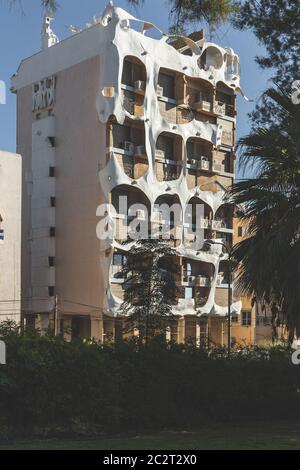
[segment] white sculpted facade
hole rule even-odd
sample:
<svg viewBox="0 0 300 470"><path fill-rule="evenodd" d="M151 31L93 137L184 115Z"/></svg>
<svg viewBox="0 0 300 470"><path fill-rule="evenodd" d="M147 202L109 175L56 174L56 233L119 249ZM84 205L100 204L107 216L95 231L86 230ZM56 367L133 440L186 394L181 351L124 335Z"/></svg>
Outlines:
<svg viewBox="0 0 300 470"><path fill-rule="evenodd" d="M71 27L73 35L62 41L54 40L49 18L45 19L42 35L43 47L41 52L23 61L12 79L12 91L18 93L19 125L19 147L24 157L24 199L25 203L23 241L23 295L33 300L25 305L33 314L54 313L56 294L63 316L89 313L96 322L102 314L111 319L117 317L123 294L121 267L133 242L121 243L123 230L127 230L131 215L119 207L118 198L127 196L129 205L140 204L146 207L148 224L157 224L157 206L178 204L181 209L181 231L174 230L171 241L177 253L180 276L178 302L173 312L179 317L225 316L227 312L227 259L218 244L207 249L198 249L186 241L185 232L190 231L199 220L205 238L233 242L233 214L231 204L223 198L234 179L234 153L236 120L235 95L240 92L239 59L233 50L206 41L201 32L190 37L168 36L159 31L161 39L153 39L149 34L155 25L139 20L110 2L101 17L96 17L86 29ZM104 203L114 206L113 220L118 230L113 238L99 242L95 233L100 214L96 207ZM235 298L231 312L240 313L240 303ZM139 216L144 219L145 214L140 211ZM65 299L73 302L71 308Z"/></svg>

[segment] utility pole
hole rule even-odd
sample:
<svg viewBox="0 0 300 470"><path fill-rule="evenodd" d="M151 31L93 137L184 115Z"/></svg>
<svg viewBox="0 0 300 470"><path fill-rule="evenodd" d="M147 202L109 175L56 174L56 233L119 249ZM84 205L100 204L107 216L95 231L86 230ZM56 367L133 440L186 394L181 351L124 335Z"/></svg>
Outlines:
<svg viewBox="0 0 300 470"><path fill-rule="evenodd" d="M54 335L57 336L58 336L58 323L59 317L58 319L59 314L58 309L58 297L56 294L55 299L54 317Z"/></svg>
<svg viewBox="0 0 300 470"><path fill-rule="evenodd" d="M232 294L231 286L232 284L232 276L231 255L231 250L228 250L228 341L227 345L228 353L228 357L230 356L231 352L231 314Z"/></svg>

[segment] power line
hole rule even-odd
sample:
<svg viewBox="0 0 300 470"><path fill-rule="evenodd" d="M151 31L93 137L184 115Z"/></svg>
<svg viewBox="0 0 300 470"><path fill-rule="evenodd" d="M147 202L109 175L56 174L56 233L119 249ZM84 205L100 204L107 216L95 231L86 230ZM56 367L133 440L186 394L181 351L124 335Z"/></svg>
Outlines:
<svg viewBox="0 0 300 470"><path fill-rule="evenodd" d="M98 309L102 309L102 307L98 306L91 305L83 303L73 301L65 299L61 299L63 300L60 302L65 303L63 302L70 303L76 305L88 307Z"/></svg>
<svg viewBox="0 0 300 470"><path fill-rule="evenodd" d="M12 302L10 303L16 302L20 302L36 300L49 300L49 298L29 297L30 298L14 299L10 299L0 300L0 303L7 303Z"/></svg>
<svg viewBox="0 0 300 470"><path fill-rule="evenodd" d="M21 315L19 313L15 313L9 312L11 313L4 313L6 314L0 313L0 316L6 316L4 317L11 316L16 316Z"/></svg>

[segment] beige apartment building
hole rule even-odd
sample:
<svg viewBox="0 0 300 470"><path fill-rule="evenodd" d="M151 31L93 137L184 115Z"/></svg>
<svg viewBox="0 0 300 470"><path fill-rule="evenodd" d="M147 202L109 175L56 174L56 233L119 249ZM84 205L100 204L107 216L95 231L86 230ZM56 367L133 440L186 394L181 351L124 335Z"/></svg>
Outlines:
<svg viewBox="0 0 300 470"><path fill-rule="evenodd" d="M8 320L13 320L19 323L21 319L21 291L21 230L21 156L12 153L0 151L0 264L1 268L0 275L0 322Z"/></svg>
<svg viewBox="0 0 300 470"><path fill-rule="evenodd" d="M275 341L279 342L286 341L287 337L287 333L283 316L280 312L276 313L276 317L273 319L271 305L264 304L260 301L244 295L241 299L242 306L241 315L232 317L232 322L231 329L233 342L244 345L251 345L264 346L269 345ZM247 223L243 218L238 216L237 210L233 222L234 230L233 243L235 245L246 239L249 236Z"/></svg>
<svg viewBox="0 0 300 470"><path fill-rule="evenodd" d="M93 337L101 341L121 337L123 320L118 313L124 290L121 270L131 243L121 243L131 221L130 213L119 206L119 196L126 196L130 205L142 203L147 210L138 212L137 217L159 226L164 222L157 218L157 205L179 203L181 208L181 232L171 225L171 243L178 255L175 261L178 267L178 301L174 309L175 321L167 332L169 338L181 342L192 341L197 344L226 343L226 324L228 285L227 272L228 259L220 244L196 250L184 234L196 225L196 208L200 205L203 211L200 223L206 239L233 243L233 207L224 200L227 188L232 185L235 173L236 111L236 93L241 93L239 58L231 48L223 48L206 40L202 31L187 37L170 37L161 33L153 24L138 19L109 3L103 14L91 25L60 42L51 29L51 18L45 16L42 33L42 51L22 61L12 80L12 91L17 95L17 150L23 156L22 309L27 324L45 330L50 326L58 333L70 327L69 337ZM101 203L111 203L116 211L112 216L116 229L115 236L103 242L97 237L96 229L100 219L97 209ZM233 294L232 314L237 317L241 311L241 303ZM185 217L188 204L193 207L192 215ZM153 29L160 38L150 37Z"/></svg>

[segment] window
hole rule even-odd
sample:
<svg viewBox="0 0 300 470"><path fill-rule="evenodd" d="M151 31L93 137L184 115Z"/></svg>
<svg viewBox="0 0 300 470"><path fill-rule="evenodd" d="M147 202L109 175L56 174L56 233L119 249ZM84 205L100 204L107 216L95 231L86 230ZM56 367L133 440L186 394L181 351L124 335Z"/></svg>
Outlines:
<svg viewBox="0 0 300 470"><path fill-rule="evenodd" d="M163 88L163 96L173 99L175 98L175 83L174 76L161 72L160 71L158 81L158 85Z"/></svg>
<svg viewBox="0 0 300 470"><path fill-rule="evenodd" d="M251 326L251 311L242 311L242 326Z"/></svg>
<svg viewBox="0 0 300 470"><path fill-rule="evenodd" d="M168 159L173 160L174 156L174 139L165 135L160 135L157 140L157 143L156 148L159 150L163 150L165 154L165 158Z"/></svg>
<svg viewBox="0 0 300 470"><path fill-rule="evenodd" d="M244 235L244 228L241 226L239 226L238 229L238 237L243 237Z"/></svg>
<svg viewBox="0 0 300 470"><path fill-rule="evenodd" d="M54 286L49 286L48 289L48 294L50 297L54 297L55 290Z"/></svg>
<svg viewBox="0 0 300 470"><path fill-rule="evenodd" d="M55 237L56 235L56 228L52 226L51 228L50 226L49 234L51 238Z"/></svg>
<svg viewBox="0 0 300 470"><path fill-rule="evenodd" d="M229 152L225 152L224 155L223 166L224 164L224 171L230 173L231 173L231 153Z"/></svg>
<svg viewBox="0 0 300 470"><path fill-rule="evenodd" d="M193 288L191 287L186 287L185 290L185 299L193 299Z"/></svg>
<svg viewBox="0 0 300 470"><path fill-rule="evenodd" d="M61 336L64 336L64 320L62 319L60 319L59 323L60 327L59 325L59 331Z"/></svg>
<svg viewBox="0 0 300 470"><path fill-rule="evenodd" d="M49 169L49 177L55 177L55 168L54 166L50 166Z"/></svg>
<svg viewBox="0 0 300 470"><path fill-rule="evenodd" d="M121 266L125 265L126 261L126 256L122 254L115 253L113 256L113 265L116 266Z"/></svg>
<svg viewBox="0 0 300 470"><path fill-rule="evenodd" d="M4 240L4 231L1 227L1 223L3 222L3 219L0 213L0 242L3 242Z"/></svg>

